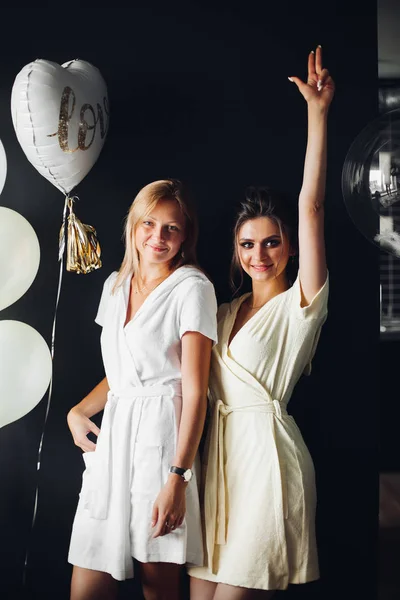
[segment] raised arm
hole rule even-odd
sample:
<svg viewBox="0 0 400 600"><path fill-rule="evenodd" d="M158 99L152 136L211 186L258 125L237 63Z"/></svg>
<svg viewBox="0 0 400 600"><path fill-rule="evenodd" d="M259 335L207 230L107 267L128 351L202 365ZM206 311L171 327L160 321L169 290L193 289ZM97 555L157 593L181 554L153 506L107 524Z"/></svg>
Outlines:
<svg viewBox="0 0 400 600"><path fill-rule="evenodd" d="M325 282L327 274L324 235L324 208L327 156L327 123L329 107L333 98L335 85L328 71L322 67L322 50L319 45L315 51L310 52L308 59L308 78L306 83L296 77L288 78L294 82L307 102L308 120L308 136L303 178L303 182L299 197L299 274L302 291L302 306L308 305Z"/></svg>

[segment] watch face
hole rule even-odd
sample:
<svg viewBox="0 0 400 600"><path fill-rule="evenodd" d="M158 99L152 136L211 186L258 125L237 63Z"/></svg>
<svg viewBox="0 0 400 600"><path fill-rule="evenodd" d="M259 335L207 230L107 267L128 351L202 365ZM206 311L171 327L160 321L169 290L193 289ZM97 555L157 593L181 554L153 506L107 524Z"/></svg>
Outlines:
<svg viewBox="0 0 400 600"><path fill-rule="evenodd" d="M188 469L184 472L183 477L186 482L188 482L190 481L192 477L192 473L191 469Z"/></svg>

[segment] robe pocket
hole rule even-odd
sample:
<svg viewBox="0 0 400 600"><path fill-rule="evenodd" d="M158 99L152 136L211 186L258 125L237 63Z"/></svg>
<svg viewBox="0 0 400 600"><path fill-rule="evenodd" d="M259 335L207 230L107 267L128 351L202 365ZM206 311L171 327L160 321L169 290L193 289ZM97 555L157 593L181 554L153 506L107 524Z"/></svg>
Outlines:
<svg viewBox="0 0 400 600"><path fill-rule="evenodd" d="M281 461L280 464L281 479L282 495L282 503L283 513L284 519L288 519L288 493L287 468L287 464L285 461Z"/></svg>
<svg viewBox="0 0 400 600"><path fill-rule="evenodd" d="M149 500L154 501L162 487L162 470L163 446L148 446L136 443L135 447L133 463L134 465L132 483L132 501Z"/></svg>
<svg viewBox="0 0 400 600"><path fill-rule="evenodd" d="M89 500L90 494L90 481L93 467L93 463L95 451L90 452L83 452L82 456L85 466L85 468L82 474L82 487L79 496L86 505Z"/></svg>

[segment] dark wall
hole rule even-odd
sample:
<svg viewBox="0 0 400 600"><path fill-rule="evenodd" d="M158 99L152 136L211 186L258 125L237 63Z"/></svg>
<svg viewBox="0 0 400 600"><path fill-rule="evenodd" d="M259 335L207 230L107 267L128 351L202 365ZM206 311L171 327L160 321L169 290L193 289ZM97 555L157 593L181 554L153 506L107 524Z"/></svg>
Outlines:
<svg viewBox="0 0 400 600"><path fill-rule="evenodd" d="M306 54L319 43L323 46L326 64L337 81L337 93L330 113L326 230L331 288L329 317L322 335L311 378L300 382L290 406L309 446L316 464L318 492L318 536L322 577L318 583L290 588L287 598L375 598L377 507L377 450L379 293L378 251L360 235L348 217L341 195L341 171L348 147L364 126L377 115L376 2L364 0L361 19L355 0L321 4L294 1L272 11L268 2L249 0L244 3L166 2L138 3L128 10L118 7L51 5L42 9L17 7L1 25L2 74L0 80L0 135L8 156L8 177L0 203L21 213L34 226L40 242L42 255L38 276L30 289L17 303L1 313L0 318L21 320L33 326L50 342L58 275L57 246L64 197L33 169L17 143L10 117L10 93L15 76L24 65L38 57L62 63L77 56L98 66L108 85L111 109L111 129L100 159L78 189L77 217L97 228L103 251L103 269L86 276L65 273L58 315L54 369L54 391L45 434L40 473L36 476L36 456L44 422L45 398L30 414L0 430L0 598L19 598L25 552L29 541L30 547L25 598L67 600L71 567L65 561L83 465L79 451L73 444L66 425L66 414L103 376L99 345L99 328L93 321L104 278L119 265L123 250L121 239L122 221L135 194L147 182L172 175L188 182L196 195L201 227L200 260L215 282L219 302L229 299L228 268L231 250L230 226L233 206L247 184L270 184L296 195L301 185L306 129L306 106L287 75L306 75ZM36 524L30 531L36 483L40 490ZM121 586L121 597L132 597L135 585L131 581Z"/></svg>
<svg viewBox="0 0 400 600"><path fill-rule="evenodd" d="M398 365L400 353L400 340L395 339L380 342L379 355L380 377L380 397L382 400L382 406L384 407L380 421L380 449L379 466L381 472L400 472L400 466L399 435L398 426L400 418L400 408L398 388L398 375L399 369Z"/></svg>

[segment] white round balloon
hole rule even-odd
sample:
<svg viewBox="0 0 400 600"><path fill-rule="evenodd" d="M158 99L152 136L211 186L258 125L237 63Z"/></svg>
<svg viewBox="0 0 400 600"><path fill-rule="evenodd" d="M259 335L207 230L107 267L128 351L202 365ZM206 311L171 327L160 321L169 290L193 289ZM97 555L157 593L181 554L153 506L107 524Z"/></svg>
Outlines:
<svg viewBox="0 0 400 600"><path fill-rule="evenodd" d="M42 399L50 383L52 372L52 361L50 351L43 337L33 327L21 322L8 320L0 321L0 428L15 421L30 412Z"/></svg>
<svg viewBox="0 0 400 600"><path fill-rule="evenodd" d="M94 165L102 149L108 128L109 111L106 85L98 69L89 63L79 59L70 61L61 65L47 60L37 59L24 67L17 76L12 89L11 102L12 121L19 142L28 159L41 175L47 179L66 195L80 183Z"/></svg>
<svg viewBox="0 0 400 600"><path fill-rule="evenodd" d="M19 299L29 288L34 280L37 273L40 261L40 247L35 231L28 221L17 212L0 205L0 310L9 306Z"/></svg>
<svg viewBox="0 0 400 600"><path fill-rule="evenodd" d="M2 191L5 183L7 171L7 163L6 156L3 144L2 143L0 139L0 195Z"/></svg>

